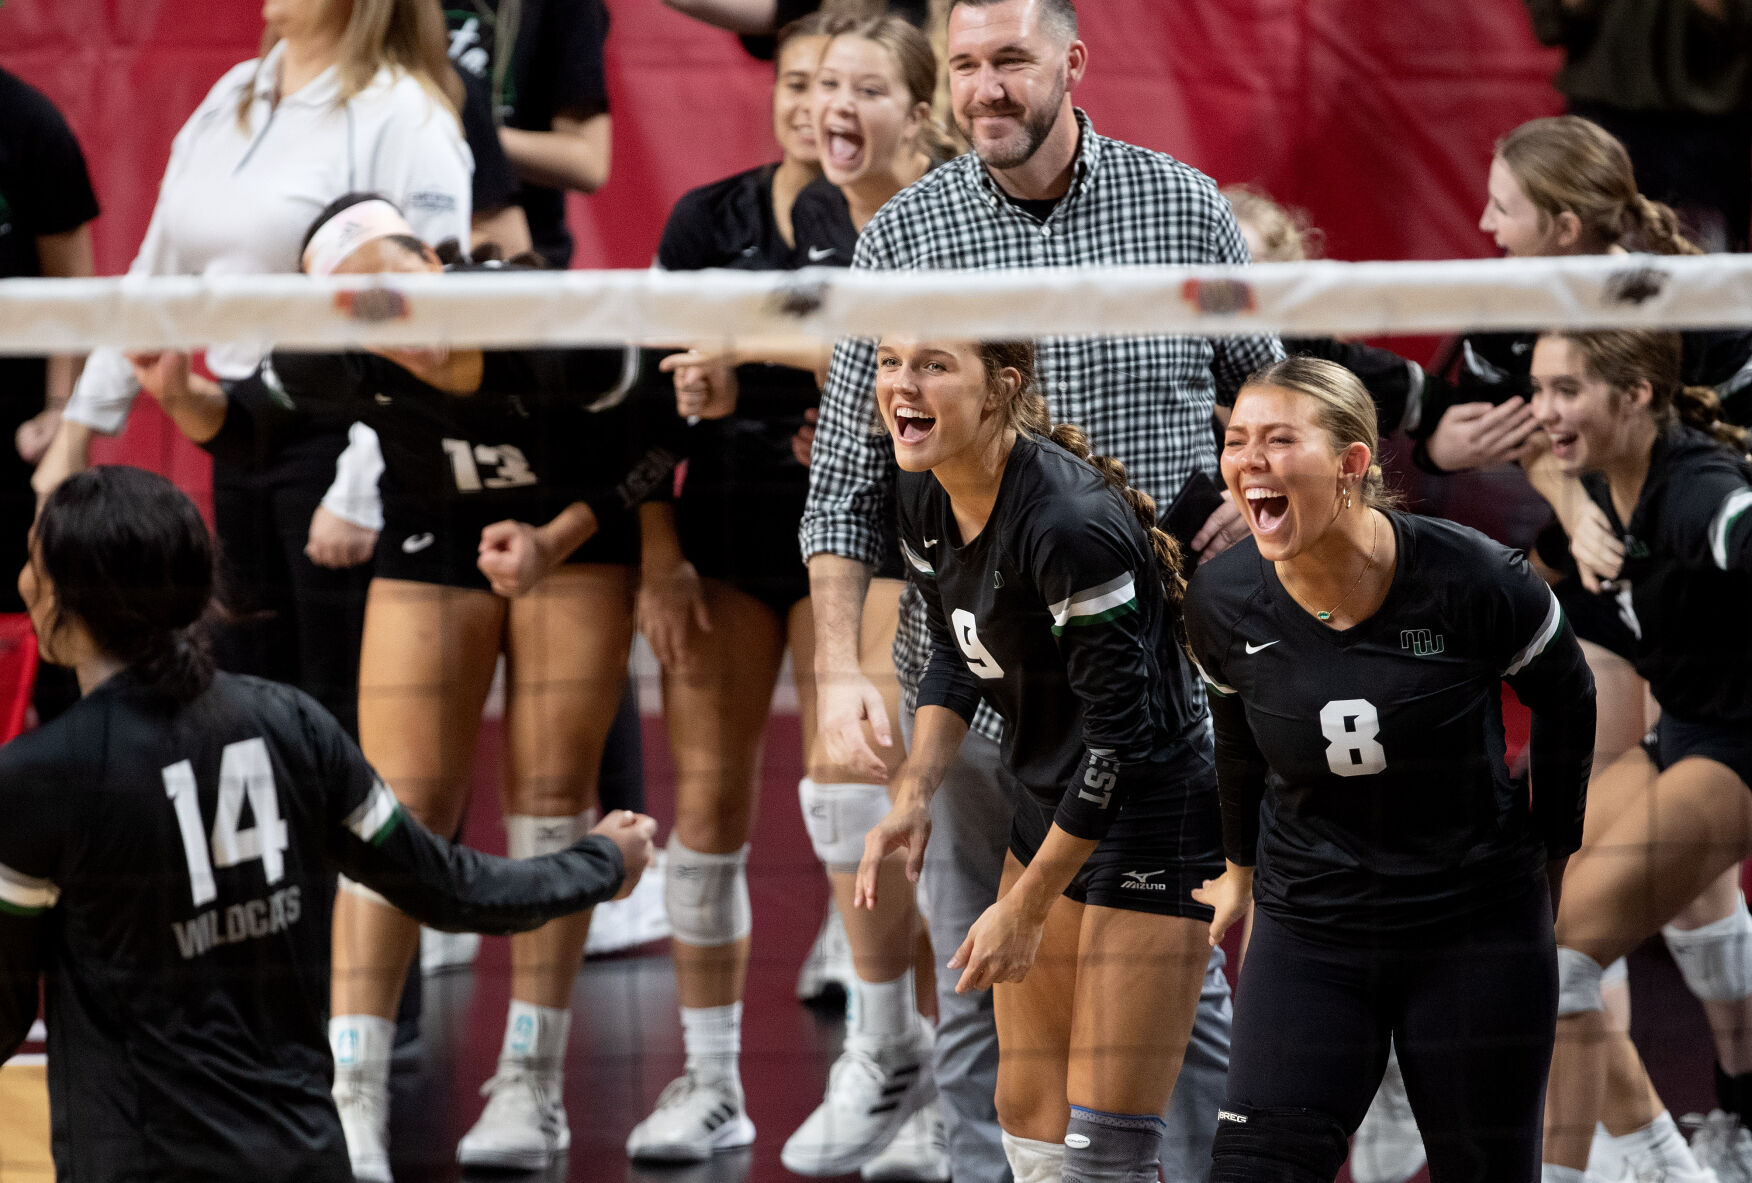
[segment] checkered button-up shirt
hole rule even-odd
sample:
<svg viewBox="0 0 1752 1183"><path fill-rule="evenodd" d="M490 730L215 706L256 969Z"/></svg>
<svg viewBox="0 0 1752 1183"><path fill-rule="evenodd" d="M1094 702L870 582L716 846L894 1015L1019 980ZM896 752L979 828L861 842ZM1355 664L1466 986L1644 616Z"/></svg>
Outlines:
<svg viewBox="0 0 1752 1183"><path fill-rule="evenodd" d="M1044 223L1007 200L975 153L968 153L926 175L883 207L859 236L853 267L870 269L1007 269L1050 266L1246 263L1250 259L1231 210L1210 178L1164 154L1100 136L1079 109L1080 143L1070 188ZM1216 472L1211 422L1214 404L1230 404L1247 374L1283 355L1276 337L1050 337L1037 340L1038 378L1056 422L1077 423L1095 451L1124 461L1132 484L1166 507L1194 471ZM804 558L825 552L876 565L895 544L888 527L895 469L890 441L874 429L875 342L846 338L834 351L812 450L809 496L799 535ZM894 656L909 710L930 650L917 589L907 588ZM984 705L973 726L995 740L1002 725Z"/></svg>

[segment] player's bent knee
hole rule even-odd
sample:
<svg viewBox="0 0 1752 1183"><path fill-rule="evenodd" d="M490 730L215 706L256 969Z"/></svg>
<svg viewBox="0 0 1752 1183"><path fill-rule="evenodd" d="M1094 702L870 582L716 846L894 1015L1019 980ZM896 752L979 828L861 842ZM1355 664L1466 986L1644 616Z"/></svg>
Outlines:
<svg viewBox="0 0 1752 1183"><path fill-rule="evenodd" d="M1065 1145L1018 1137L1006 1131L1001 1131L1001 1143L1015 1183L1061 1183L1067 1154Z"/></svg>
<svg viewBox="0 0 1752 1183"><path fill-rule="evenodd" d="M597 811L592 808L573 815L547 817L515 814L507 814L504 818L507 835L507 852L510 858L522 859L537 857L565 850L590 831L597 821Z"/></svg>
<svg viewBox="0 0 1752 1183"><path fill-rule="evenodd" d="M1603 967L1590 956L1570 948L1559 945L1557 952L1559 987L1557 1015L1561 1018L1603 1010L1602 985Z"/></svg>
<svg viewBox="0 0 1752 1183"><path fill-rule="evenodd" d="M702 948L723 947L749 935L752 928L752 914L746 876L748 846L730 854L712 854L691 850L672 834L667 846L668 860L664 886L666 909L675 938L685 944Z"/></svg>
<svg viewBox="0 0 1752 1183"><path fill-rule="evenodd" d="M1159 1177L1158 1163L1165 1122L1157 1115L1116 1114L1072 1106L1064 1144L1063 1183L1156 1183Z"/></svg>
<svg viewBox="0 0 1752 1183"><path fill-rule="evenodd" d="M1662 931L1665 941L1691 992L1700 1000L1720 1002L1736 1001L1752 996L1752 915L1747 912L1745 896L1739 895L1736 908L1726 918L1687 931L1668 924Z"/></svg>
<svg viewBox="0 0 1752 1183"><path fill-rule="evenodd" d="M799 781L799 797L805 824L817 857L831 871L855 871L862 858L866 836L888 813L890 804L885 786L857 783L822 783L806 777Z"/></svg>
<svg viewBox="0 0 1752 1183"><path fill-rule="evenodd" d="M1330 1183L1349 1152L1347 1136L1341 1124L1329 1114L1302 1108L1221 1108L1214 1143L1210 1183Z"/></svg>

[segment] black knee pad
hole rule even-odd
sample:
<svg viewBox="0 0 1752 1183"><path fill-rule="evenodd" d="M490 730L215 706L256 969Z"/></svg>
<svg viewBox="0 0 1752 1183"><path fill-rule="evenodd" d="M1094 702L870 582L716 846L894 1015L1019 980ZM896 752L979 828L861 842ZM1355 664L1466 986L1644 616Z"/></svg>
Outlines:
<svg viewBox="0 0 1752 1183"><path fill-rule="evenodd" d="M1331 1183L1348 1154L1347 1133L1333 1116L1313 1110L1296 1108L1227 1108L1221 1109L1213 1147L1213 1164L1209 1183Z"/></svg>

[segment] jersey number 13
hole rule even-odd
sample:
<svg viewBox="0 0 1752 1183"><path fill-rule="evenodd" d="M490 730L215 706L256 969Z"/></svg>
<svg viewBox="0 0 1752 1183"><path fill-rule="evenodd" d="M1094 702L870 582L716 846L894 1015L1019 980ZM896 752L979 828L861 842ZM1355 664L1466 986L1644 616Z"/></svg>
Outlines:
<svg viewBox="0 0 1752 1183"><path fill-rule="evenodd" d="M269 885L279 882L284 874L284 852L289 846L287 825L281 818L270 757L265 742L259 737L226 745L221 758L217 811L210 837L204 832L193 766L187 759L161 769L163 780L177 817L189 871L193 903L198 907L217 898L214 868L225 868L260 859ZM243 805L247 798L255 823L249 829L239 829Z"/></svg>

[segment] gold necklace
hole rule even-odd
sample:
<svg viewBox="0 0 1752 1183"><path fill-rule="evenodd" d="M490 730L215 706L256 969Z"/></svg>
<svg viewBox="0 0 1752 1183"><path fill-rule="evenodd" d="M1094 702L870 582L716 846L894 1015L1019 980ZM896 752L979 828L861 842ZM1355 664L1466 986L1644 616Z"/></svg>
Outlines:
<svg viewBox="0 0 1752 1183"><path fill-rule="evenodd" d="M1371 535L1371 549L1364 567L1342 599L1330 610L1316 612L1317 619L1323 622L1329 621L1334 613L1346 603L1372 567L1378 540L1379 518L1375 517Z"/></svg>

